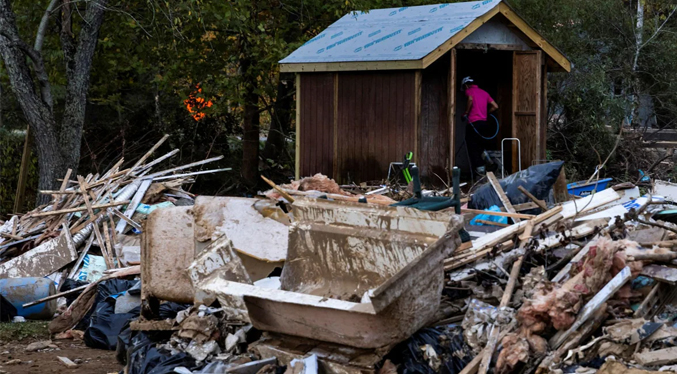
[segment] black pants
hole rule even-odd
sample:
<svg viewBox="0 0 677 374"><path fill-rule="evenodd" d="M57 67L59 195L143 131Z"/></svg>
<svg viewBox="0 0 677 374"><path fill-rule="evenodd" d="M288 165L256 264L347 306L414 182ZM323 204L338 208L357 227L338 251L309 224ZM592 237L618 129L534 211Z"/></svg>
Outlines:
<svg viewBox="0 0 677 374"><path fill-rule="evenodd" d="M485 165L484 161L481 156L483 152L487 148L490 141L484 138L477 133L478 132L485 137L491 137L495 131L487 121L476 121L471 124L467 122L466 129L466 144L470 159L471 165L474 169Z"/></svg>

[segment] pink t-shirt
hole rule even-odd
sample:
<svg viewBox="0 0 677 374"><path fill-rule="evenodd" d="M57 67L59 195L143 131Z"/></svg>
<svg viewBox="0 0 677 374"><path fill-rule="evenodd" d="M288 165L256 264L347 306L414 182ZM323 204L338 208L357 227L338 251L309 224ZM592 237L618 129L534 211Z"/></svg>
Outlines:
<svg viewBox="0 0 677 374"><path fill-rule="evenodd" d="M487 111L488 107L488 104L494 101L489 94L485 91L481 89L476 85L471 85L465 92L466 96L473 98L473 104L468 116L470 122L482 121L486 121L488 117Z"/></svg>

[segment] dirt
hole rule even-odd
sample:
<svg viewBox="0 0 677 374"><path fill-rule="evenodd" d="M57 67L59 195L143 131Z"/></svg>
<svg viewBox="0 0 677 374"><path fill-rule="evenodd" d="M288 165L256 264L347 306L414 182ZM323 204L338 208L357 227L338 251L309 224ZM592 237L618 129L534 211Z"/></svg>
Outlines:
<svg viewBox="0 0 677 374"><path fill-rule="evenodd" d="M86 346L82 340L51 340L58 348L49 348L35 352L26 352L26 347L32 342L50 340L46 322L27 322L25 323L0 323L0 373L17 374L47 373L70 374L99 374L118 373L124 367L117 362L114 351L92 349ZM66 357L79 364L74 368L69 368L59 361L57 356Z"/></svg>

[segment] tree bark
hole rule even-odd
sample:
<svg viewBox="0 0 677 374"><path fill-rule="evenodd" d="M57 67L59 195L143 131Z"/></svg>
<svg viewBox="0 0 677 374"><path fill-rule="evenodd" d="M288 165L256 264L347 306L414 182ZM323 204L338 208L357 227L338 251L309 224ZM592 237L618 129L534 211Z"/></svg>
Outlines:
<svg viewBox="0 0 677 374"><path fill-rule="evenodd" d="M0 0L0 30L2 34L0 38L0 55L4 62L12 90L15 95L25 117L33 131L38 157L40 171L39 184L39 189L52 189L57 187L57 175L63 176L66 170L57 140L56 124L50 109L41 99L40 95L36 92L35 87L25 55L17 43L20 39L9 0Z"/></svg>
<svg viewBox="0 0 677 374"><path fill-rule="evenodd" d="M77 171L80 154L80 147L92 62L98 39L98 35L103 19L107 0L88 0L77 44L72 32L71 9L71 0L62 0L61 40L66 64L66 95L63 121L59 129L52 111L51 91L40 52L49 14L55 5L55 1L51 1L38 29L35 48L28 45L20 38L10 0L0 0L0 56L3 60L9 79L11 88L34 135L40 173L38 187L43 190L56 189L59 184L56 178L62 178L69 167ZM34 72L40 87L38 93L26 56L31 59ZM38 195L38 204L43 203L50 198L45 195Z"/></svg>
<svg viewBox="0 0 677 374"><path fill-rule="evenodd" d="M65 163L76 173L79 162L81 141L85 118L85 112L93 58L97 45L99 31L103 22L107 0L91 0L88 4L80 32L77 46L73 55L72 42L68 40L70 58L67 58L67 79L64 115L59 136L59 144L62 150ZM62 41L65 37L73 38L62 31ZM67 30L68 34L73 31ZM67 24L70 25L70 19Z"/></svg>
<svg viewBox="0 0 677 374"><path fill-rule="evenodd" d="M271 122L267 140L263 152L264 159L270 159L277 160L284 157L284 151L286 143L286 135L291 124L291 118L292 108L294 104L293 95L293 74L280 74L277 89L277 97L272 110Z"/></svg>

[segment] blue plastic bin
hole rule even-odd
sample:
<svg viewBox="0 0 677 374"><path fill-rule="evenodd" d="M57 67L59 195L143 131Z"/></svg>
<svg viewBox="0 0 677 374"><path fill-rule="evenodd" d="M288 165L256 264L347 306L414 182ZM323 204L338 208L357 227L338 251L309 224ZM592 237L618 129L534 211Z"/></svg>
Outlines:
<svg viewBox="0 0 677 374"><path fill-rule="evenodd" d="M603 190L607 188L609 184L612 180L612 178L605 178L607 179L602 179L596 182L593 182L586 184L585 181L574 182L567 185L567 187L569 194L582 197L587 196L595 192Z"/></svg>
<svg viewBox="0 0 677 374"><path fill-rule="evenodd" d="M27 319L40 320L51 320L57 309L56 300L52 300L23 309L22 305L29 302L52 295L56 293L56 288L52 280L45 278L8 278L6 279L0 279L0 293L17 309L18 315Z"/></svg>

